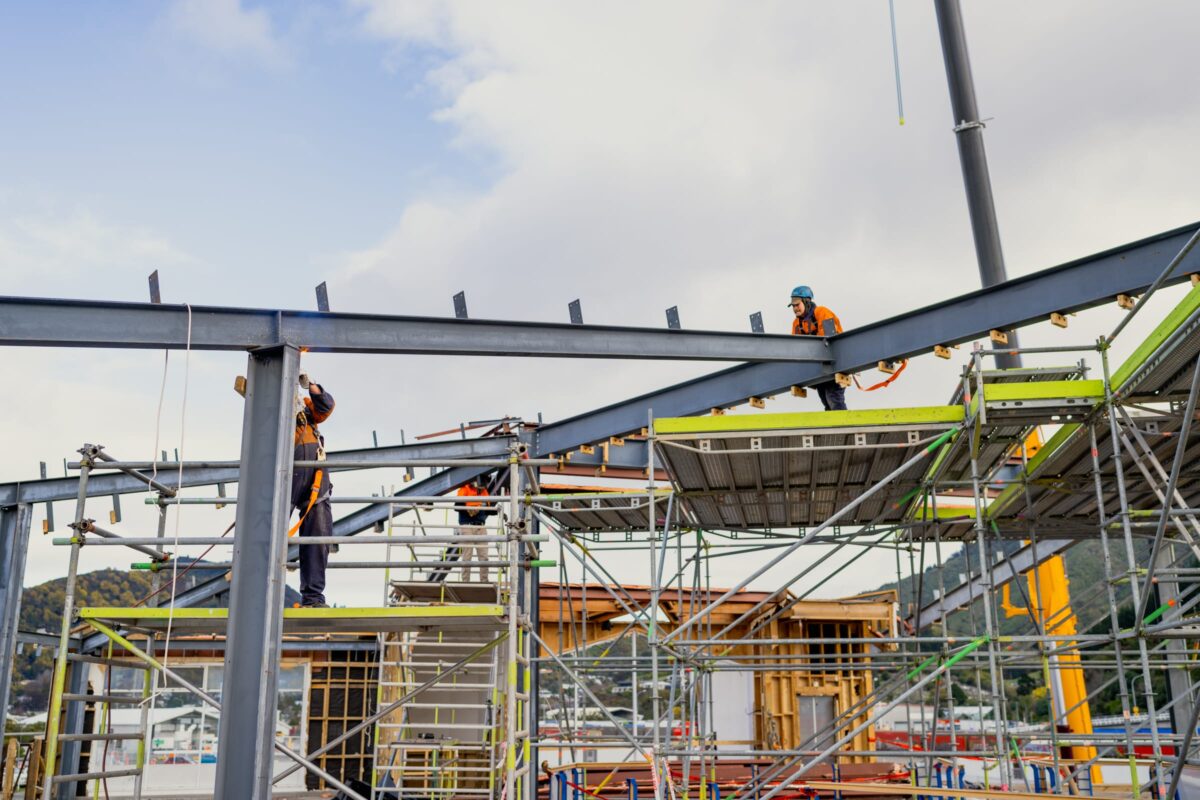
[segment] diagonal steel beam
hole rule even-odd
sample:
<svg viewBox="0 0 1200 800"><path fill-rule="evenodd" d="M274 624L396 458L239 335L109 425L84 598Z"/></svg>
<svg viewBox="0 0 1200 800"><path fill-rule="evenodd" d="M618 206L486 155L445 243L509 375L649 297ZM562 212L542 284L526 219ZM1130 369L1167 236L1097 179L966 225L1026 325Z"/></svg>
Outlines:
<svg viewBox="0 0 1200 800"><path fill-rule="evenodd" d="M1027 544L992 567L991 576L992 587L996 589L1018 578L1055 555L1059 555L1079 540L1071 539L1049 539L1039 541L1036 546L1037 560L1034 559L1034 546ZM943 599L937 600L922 608L918 613L907 618L906 622L918 630L941 619L943 607L948 614L969 605L984 594L988 575L973 575L964 583L946 592Z"/></svg>
<svg viewBox="0 0 1200 800"><path fill-rule="evenodd" d="M829 340L834 357L834 365L769 363L739 365L544 426L535 433L534 454L560 453L615 435L639 430L646 422L648 408L658 417L691 415L788 390L791 385L811 385L826 379L834 372L850 373L874 366L879 360L894 360L930 352L934 346L956 344L987 336L991 329L1005 330L1047 320L1051 312L1066 313L1112 302L1117 294L1136 294L1151 285L1198 227L1193 224L972 292L885 320L849 330ZM1182 261L1165 283L1174 284L1186 281L1190 273L1200 272L1200 250L1196 250Z"/></svg>

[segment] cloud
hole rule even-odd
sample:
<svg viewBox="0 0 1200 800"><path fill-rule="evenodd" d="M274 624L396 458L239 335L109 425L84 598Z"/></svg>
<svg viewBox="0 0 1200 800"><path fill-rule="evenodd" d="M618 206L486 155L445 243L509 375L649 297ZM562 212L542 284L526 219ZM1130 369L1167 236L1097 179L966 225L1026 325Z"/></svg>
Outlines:
<svg viewBox="0 0 1200 800"><path fill-rule="evenodd" d="M448 188L445 174L403 189L411 200L388 229L342 257L329 289L338 310L449 315L451 294L465 288L472 317L567 320L567 302L580 297L587 322L664 326L663 309L678 304L685 327L748 330L747 314L762 310L769 330L787 330L786 292L808 282L849 326L860 325L978 287L935 21L927 4L901 4L898 17L907 124L897 127L887 5L687 2L648 4L393 2L358 0L352 4L363 35L383 48L383 66L407 65L398 76L435 99L448 143L468 166L469 182ZM1191 145L1200 131L1200 109L1178 100L1193 95L1190 39L1200 9L1187 2L1139 6L1135 25L1123 4L1025 3L969 6L966 20L986 134L1010 274L1022 274L1200 218L1190 187L1200 181L1200 164ZM710 365L570 361L327 356L307 355L306 366L331 386L343 410L326 431L334 448L367 445L376 427L383 442L507 413L555 420L709 371ZM87 278L114 267L185 256L156 232L121 226L81 211L0 222L0 264ZM219 55L279 63L288 55L266 10L223 2L178 2L167 15L175 31ZM966 358L965 348L950 361L918 359L888 391L850 394L854 408L944 403ZM236 452L237 404L226 387L245 359L231 356L213 363L207 382L228 406L216 411L195 399L187 438L226 458ZM161 357L130 358L123 370L143 372L132 419L105 417L102 435L120 454L149 452ZM56 398L54 419L80 420L54 441L21 442L52 459L88 435L87 387L112 375L81 373L77 385L37 387ZM1080 317L1069 330L1030 331L1024 343L1089 342L1091 321ZM379 491L371 477L338 479L339 493ZM781 397L768 411L811 409L816 401ZM101 398L111 408L131 407L124 389ZM19 418L41 419L37 397L28 397ZM731 581L742 564L723 558L729 572L713 581ZM78 361L55 362L57 374L71 374Z"/></svg>
<svg viewBox="0 0 1200 800"><path fill-rule="evenodd" d="M434 314L459 289L487 297L488 316L565 319L567 301L581 297L587 321L660 325L664 307L679 304L685 327L747 329L747 314L762 309L769 329L784 330L789 320L779 297L797 283L808 283L853 326L978 287L933 10L922 6L901 9L900 42L908 125L897 127L887 8L771 4L669 3L632 7L563 3L403 3L357 0L362 30L395 53L421 53L427 66L418 79L443 99L435 115L465 158L486 159L497 177L479 189L418 192L389 233L343 260L338 294L363 305ZM996 117L987 134L1010 274L1017 275L1192 221L1200 209L1183 189L1200 177L1200 163L1186 142L1200 132L1200 112L1177 101L1188 92L1185 34L1200 14L1185 4L1158 5L1127 48L1128 20L1120 6L1076 5L1077 14L1030 5L971 8L967 20L984 115ZM1086 37L1073 32L1079 15L1087 17ZM1054 116L1064 106L1075 115L1068 121Z"/></svg>
<svg viewBox="0 0 1200 800"><path fill-rule="evenodd" d="M12 210L9 203L0 203L0 263L9 292L45 292L48 286L58 286L56 294L80 296L87 287L110 287L126 274L144 276L154 269L170 266L191 267L198 263L195 258L179 249L162 234L145 227L119 224L101 218L86 208L57 209L49 208Z"/></svg>
<svg viewBox="0 0 1200 800"><path fill-rule="evenodd" d="M436 116L465 157L489 159L498 177L481 190L418 195L382 240L346 257L341 280L360 287L363 301L402 292L414 311L427 311L464 286L480 287L514 314L563 317L566 302L581 294L595 321L659 323L661 309L678 302L690 326L745 328L745 315L760 308L782 329L787 313L768 302L797 282L811 283L853 323L862 323L978 286L934 18L924 7L902 11L901 42L909 125L896 127L887 11L777 3L734 9L718 3L638 7L636 14L583 4L360 3L362 29L395 50L438 53L420 79L444 100ZM1168 41L1194 11L1168 4L1145 27L1166 28L1136 52L1110 57L1125 31L1121 12L1105 8L1088 12L1088 42L1071 38L1074 15L1046 10L1039 19L1069 43L1033 24L995 23L1020 12L972 10L967 29L977 50L983 108L998 119L988 131L1000 216L1014 275L1187 222L1198 208L1181 193L1179 173L1200 177L1186 140L1200 131L1197 110L1177 104L1188 70ZM546 312L546 296L522 291L531 282L562 293ZM1078 95L1100 99L1114 85L1129 95L1080 106ZM1079 119L1053 121L1054 106L1067 103ZM1002 79L1012 72L1029 78L1010 86Z"/></svg>
<svg viewBox="0 0 1200 800"><path fill-rule="evenodd" d="M417 87L439 100L436 114L452 147L487 179L449 192L437 182L415 196L378 240L345 255L330 288L349 308L418 314L449 314L451 294L465 289L472 317L567 320L567 302L580 297L586 322L664 326L663 309L678 304L685 328L748 330L748 313L762 310L768 330L787 331L786 293L797 283L808 283L852 327L976 289L979 285L933 8L922 4L900 5L898 24L907 124L898 127L887 5L687 2L647 4L398 2L355 0L362 32L384 46L383 65L405 64ZM969 6L966 21L988 148L1010 275L1020 275L1196 220L1200 207L1186 188L1200 180L1200 161L1190 144L1200 132L1200 110L1178 100L1192 93L1189 34L1200 20L1200 9L1183 1L1139 8L1135 25L1121 4L1021 4ZM551 421L709 371L709 365L424 359L404 373L403 418L408 426L542 410ZM949 360L918 358L889 390L850 394L853 408L946 403L969 351L966 347ZM1025 332L1025 344L1083 343L1114 324L1112 308L1075 319L1068 334L1043 324ZM768 411L811 409L814 400L773 400ZM374 419L396 405L389 395L365 415ZM840 592L879 584L875 574L862 585L831 587Z"/></svg>
<svg viewBox="0 0 1200 800"><path fill-rule="evenodd" d="M173 30L196 44L225 56L246 56L273 67L285 66L290 60L285 47L275 34L270 16L264 8L245 8L240 0L177 0L168 12L167 21Z"/></svg>

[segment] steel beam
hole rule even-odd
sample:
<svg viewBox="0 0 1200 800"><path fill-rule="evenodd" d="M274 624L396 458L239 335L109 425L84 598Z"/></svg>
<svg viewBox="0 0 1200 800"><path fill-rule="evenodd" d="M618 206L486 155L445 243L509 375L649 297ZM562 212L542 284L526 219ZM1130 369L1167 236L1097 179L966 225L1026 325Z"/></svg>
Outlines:
<svg viewBox="0 0 1200 800"><path fill-rule="evenodd" d="M1078 541L1069 539L1049 539L1038 541L1036 548L1037 560L1034 559L1034 546L1027 544L1006 558L994 564L991 569L992 589L996 589L1020 577L1049 558L1062 553ZM937 600L922 608L918 614L910 616L906 621L916 632L942 618L941 608L945 608L947 614L969 605L983 595L988 576L984 574L971 576L964 584L946 592L942 600Z"/></svg>
<svg viewBox="0 0 1200 800"><path fill-rule="evenodd" d="M946 302L930 305L891 319L853 329L831 340L838 372L851 372L873 366L880 360L894 360L930 352L934 344L956 344L986 337L991 329L1003 330L1047 321L1051 312L1068 313L1112 302L1117 294L1137 294L1148 288L1197 228L1195 224L960 296ZM1188 280L1188 274L1200 271L1200 251L1193 251L1180 265L1168 281L1174 285Z"/></svg>
<svg viewBox="0 0 1200 800"><path fill-rule="evenodd" d="M0 507L0 731L4 730L13 674L13 666L21 605L23 583L32 514L31 505L22 504L17 506Z"/></svg>
<svg viewBox="0 0 1200 800"><path fill-rule="evenodd" d="M827 379L832 371L848 373L874 367L879 360L895 360L930 352L934 345L958 344L987 336L990 329L1008 329L1047 320L1052 311L1066 313L1108 303L1119 293L1138 294L1154 281L1198 226L1193 224L951 299L892 318L849 330L829 340L835 357L833 368L816 364L747 364L726 369L541 427L534 435L535 455L563 452L613 436L638 430L646 424L648 409L657 417L691 415L788 390L791 385L810 385ZM1200 272L1200 250L1192 252L1167 281L1173 285L1187 280L1188 273Z"/></svg>
<svg viewBox="0 0 1200 800"><path fill-rule="evenodd" d="M329 452L328 457L334 460L362 460L361 469L370 469L372 462L417 459L495 458L506 455L511 436L492 437ZM0 506L77 499L79 484L78 477L0 484ZM88 497L148 492L147 484L124 473L93 472L89 477L87 491ZM184 467L182 486L191 487L238 482L237 468L200 468ZM172 488L177 486L178 471L159 471L156 481ZM342 467L330 471L347 471L351 468Z"/></svg>
<svg viewBox="0 0 1200 800"><path fill-rule="evenodd" d="M373 462L413 459L429 460L475 458L495 458L505 455L512 436L491 437L353 450L331 451L327 456L334 461L362 460L361 469L371 469ZM78 496L78 477L0 484L0 506L72 500ZM641 440L629 440L622 446L610 446L606 462L603 453L573 454L570 465L581 467L602 467L644 470L646 462L646 442ZM118 494L140 494L148 491L145 482L121 473L93 473L89 478L87 493L89 497L100 497ZM235 468L200 468L184 467L182 486L187 488L220 484L236 484L239 471ZM173 469L159 473L156 481L176 489L178 472ZM347 466L329 471L351 471Z"/></svg>
<svg viewBox="0 0 1200 800"><path fill-rule="evenodd" d="M664 330L656 328L396 316L192 306L171 305L82 301L36 298L0 297L0 345L29 346L182 349L188 345L189 318L192 350L243 350L287 344L319 352L514 356L723 361L830 361L826 343L819 337L704 331Z"/></svg>
<svg viewBox="0 0 1200 800"><path fill-rule="evenodd" d="M224 703L219 724L219 754L214 795L217 800L269 800L274 749L264 744L275 740L278 671L285 578L286 532L289 518L294 426L293 403L299 370L299 350L287 345L250 354L242 437L242 480L237 510L224 679Z"/></svg>
<svg viewBox="0 0 1200 800"><path fill-rule="evenodd" d="M980 120L959 0L937 0L934 4L947 76L957 142L982 285L986 287L1007 280L983 138L984 123Z"/></svg>

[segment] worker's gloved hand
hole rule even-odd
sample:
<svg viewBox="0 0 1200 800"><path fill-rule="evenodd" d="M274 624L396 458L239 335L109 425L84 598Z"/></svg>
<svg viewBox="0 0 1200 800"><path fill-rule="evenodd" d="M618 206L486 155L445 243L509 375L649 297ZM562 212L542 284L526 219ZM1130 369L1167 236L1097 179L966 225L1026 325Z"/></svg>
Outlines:
<svg viewBox="0 0 1200 800"><path fill-rule="evenodd" d="M305 373L300 373L298 377L299 386L302 388L307 390L309 388L310 382L309 376Z"/></svg>

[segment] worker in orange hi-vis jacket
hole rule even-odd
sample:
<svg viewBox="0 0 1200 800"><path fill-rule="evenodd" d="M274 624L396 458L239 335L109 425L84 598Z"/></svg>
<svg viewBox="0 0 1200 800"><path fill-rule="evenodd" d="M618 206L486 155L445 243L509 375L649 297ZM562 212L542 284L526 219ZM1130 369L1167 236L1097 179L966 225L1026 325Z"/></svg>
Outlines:
<svg viewBox="0 0 1200 800"><path fill-rule="evenodd" d="M830 336L842 333L842 327L839 319L830 309L815 304L812 289L805 284L794 288L791 294L790 305L795 315L792 325L791 333L795 335ZM845 390L832 380L815 385L817 391L825 410L846 410Z"/></svg>
<svg viewBox="0 0 1200 800"><path fill-rule="evenodd" d="M320 536L331 536L333 532L331 507L329 501L331 486L327 469L308 467L293 469L291 493L291 505L300 512L299 537ZM313 461L324 460L324 438L317 427L332 414L335 403L333 397L304 373L299 378L300 391L307 393L307 397L296 396L295 409L294 461ZM324 593L329 545L303 545L299 547L301 594L303 607L327 608Z"/></svg>
<svg viewBox="0 0 1200 800"><path fill-rule="evenodd" d="M482 536L486 534L486 518L495 512L485 508L481 501L466 500L465 507L458 510L459 524L457 531L460 536ZM481 582L488 582L490 578L488 569L483 562L487 562L489 553L487 543L481 542L473 544L464 542L461 546L463 564L462 575L464 581L470 581L472 559L479 562L477 568ZM488 492L477 479L459 488L457 494L461 497L475 497L486 496Z"/></svg>

